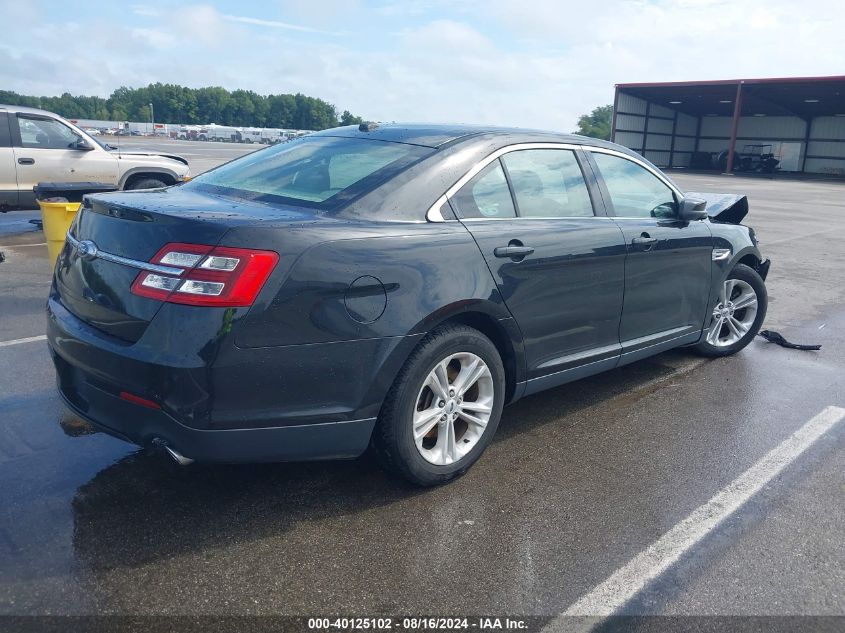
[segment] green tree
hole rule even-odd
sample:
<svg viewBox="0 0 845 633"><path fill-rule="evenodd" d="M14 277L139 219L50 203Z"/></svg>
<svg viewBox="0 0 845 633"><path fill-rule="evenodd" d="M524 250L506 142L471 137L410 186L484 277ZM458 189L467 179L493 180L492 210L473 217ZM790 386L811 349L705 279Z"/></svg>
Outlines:
<svg viewBox="0 0 845 633"><path fill-rule="evenodd" d="M357 125L363 122L363 120L361 117L352 115L348 110L344 110L340 118L340 124L344 126L349 125Z"/></svg>
<svg viewBox="0 0 845 633"><path fill-rule="evenodd" d="M110 120L117 122L123 122L127 120L127 115L126 111L121 108L123 107L119 105L115 105L111 107L111 113Z"/></svg>
<svg viewBox="0 0 845 633"><path fill-rule="evenodd" d="M337 126L337 113L334 106L321 100L298 93L294 96L296 107L293 123L293 127L298 129L319 130Z"/></svg>
<svg viewBox="0 0 845 633"><path fill-rule="evenodd" d="M271 95L267 98L268 108L266 123L267 127L284 128L292 128L294 118L296 111L296 102L293 95L285 94L280 95Z"/></svg>
<svg viewBox="0 0 845 633"><path fill-rule="evenodd" d="M94 96L75 96L67 93L54 97L35 97L4 90L0 91L0 103L44 108L73 119L110 119L114 121L150 121L149 104L153 104L156 122L198 124L214 123L250 127L267 127L321 130L339 125L337 111L334 105L320 99L301 94L262 95L246 90L228 91L221 87L190 88L174 84L155 83L141 88L119 87L106 99ZM343 124L358 124L362 119L345 110L340 118Z"/></svg>
<svg viewBox="0 0 845 633"><path fill-rule="evenodd" d="M119 122L127 121L129 117L131 106L131 89L124 87L120 87L111 94L107 101L107 106L112 113L111 120Z"/></svg>
<svg viewBox="0 0 845 633"><path fill-rule="evenodd" d="M225 111L225 119L227 124L238 126L256 126L255 118L256 104L253 98L259 96L254 93L242 90L237 90L231 93L230 98Z"/></svg>
<svg viewBox="0 0 845 633"><path fill-rule="evenodd" d="M611 133L612 105L607 105L595 108L590 114L582 115L578 120L578 128L575 133L585 136L606 140L610 140Z"/></svg>
<svg viewBox="0 0 845 633"><path fill-rule="evenodd" d="M201 122L198 113L198 108L196 91L189 88L182 87L182 96L180 106L180 123L194 124Z"/></svg>
<svg viewBox="0 0 845 633"><path fill-rule="evenodd" d="M229 93L221 87L205 87L197 90L197 108L198 116L202 121L202 123L210 123L225 124L224 115L230 99Z"/></svg>

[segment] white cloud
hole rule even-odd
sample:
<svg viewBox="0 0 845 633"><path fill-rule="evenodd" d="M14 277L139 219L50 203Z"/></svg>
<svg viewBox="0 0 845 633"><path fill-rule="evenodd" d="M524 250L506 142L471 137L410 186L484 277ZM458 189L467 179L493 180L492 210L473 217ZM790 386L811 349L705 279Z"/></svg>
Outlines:
<svg viewBox="0 0 845 633"><path fill-rule="evenodd" d="M406 47L426 53L432 52L441 55L445 54L466 53L477 55L489 54L495 50L491 40L469 25L451 20L439 19L417 28L407 29L401 33Z"/></svg>
<svg viewBox="0 0 845 633"><path fill-rule="evenodd" d="M277 0L278 6L284 15L293 17L307 25L319 24L319 25L340 23L352 19L355 15L363 10L361 0Z"/></svg>
<svg viewBox="0 0 845 633"><path fill-rule="evenodd" d="M788 0L618 0L588 3L551 0L466 0L460 3L432 0L378 4L374 10L338 1L336 13L320 12L314 0L277 0L282 12L263 15L229 15L208 4L188 5L167 14L166 20L138 15L131 27L106 21L80 24L53 19L33 6L17 10L19 28L6 34L0 45L0 86L26 93L57 94L62 92L107 94L120 85L143 85L152 81L245 88L265 93L300 92L325 98L338 106L371 119L495 123L571 131L579 115L612 100L614 83L768 76L841 74L841 61L845 55L845 12L832 0L807 0L799 4ZM83 31L89 35L68 54L67 38L80 42ZM327 36L341 31L344 37Z"/></svg>
<svg viewBox="0 0 845 633"><path fill-rule="evenodd" d="M152 6L140 4L135 4L131 6L132 12L136 15L146 17L158 17L160 14L158 10Z"/></svg>
<svg viewBox="0 0 845 633"><path fill-rule="evenodd" d="M174 35L164 30L149 28L131 28L130 32L132 36L141 40L146 44L158 49L165 49L173 47L178 41Z"/></svg>
<svg viewBox="0 0 845 633"><path fill-rule="evenodd" d="M252 25L262 26L272 28L276 28L301 32L308 33L328 35L338 35L338 33L331 32L300 25L274 20L269 20L243 16L220 14L222 18L229 21Z"/></svg>
<svg viewBox="0 0 845 633"><path fill-rule="evenodd" d="M418 17L436 11L448 10L458 15L462 15L474 9L478 9L485 0L389 0L378 5L374 10L377 14L392 16L409 16Z"/></svg>
<svg viewBox="0 0 845 633"><path fill-rule="evenodd" d="M0 13L6 26L33 23L44 17L41 12L38 3L34 0L22 2L19 0L0 0Z"/></svg>

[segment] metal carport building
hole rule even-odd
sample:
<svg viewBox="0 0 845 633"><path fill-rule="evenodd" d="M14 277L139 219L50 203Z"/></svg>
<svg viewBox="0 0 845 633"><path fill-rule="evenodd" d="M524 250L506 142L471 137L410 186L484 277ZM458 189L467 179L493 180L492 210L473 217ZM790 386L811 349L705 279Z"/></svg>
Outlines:
<svg viewBox="0 0 845 633"><path fill-rule="evenodd" d="M639 152L660 167L728 171L762 171L760 156L770 154L778 161L778 171L845 177L845 76L778 78L654 83L629 83L616 85L612 126L612 140Z"/></svg>

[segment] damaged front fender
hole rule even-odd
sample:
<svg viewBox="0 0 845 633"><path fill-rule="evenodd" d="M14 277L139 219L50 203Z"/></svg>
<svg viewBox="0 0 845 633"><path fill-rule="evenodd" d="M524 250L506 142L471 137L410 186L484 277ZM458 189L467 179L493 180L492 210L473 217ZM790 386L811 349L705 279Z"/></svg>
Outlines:
<svg viewBox="0 0 845 633"><path fill-rule="evenodd" d="M732 224L740 224L747 214L749 209L747 196L734 194L707 193L697 192L687 192L686 196L706 201L706 210L709 217L712 222Z"/></svg>

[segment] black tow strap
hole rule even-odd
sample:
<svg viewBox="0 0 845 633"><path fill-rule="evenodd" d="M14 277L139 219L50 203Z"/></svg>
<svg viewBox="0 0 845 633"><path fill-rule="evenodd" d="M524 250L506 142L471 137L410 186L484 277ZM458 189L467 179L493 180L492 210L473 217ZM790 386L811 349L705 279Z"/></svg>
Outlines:
<svg viewBox="0 0 845 633"><path fill-rule="evenodd" d="M816 351L821 349L821 345L805 345L792 343L788 341L780 334L776 332L768 330L762 330L757 334L770 342L786 348L810 351Z"/></svg>

